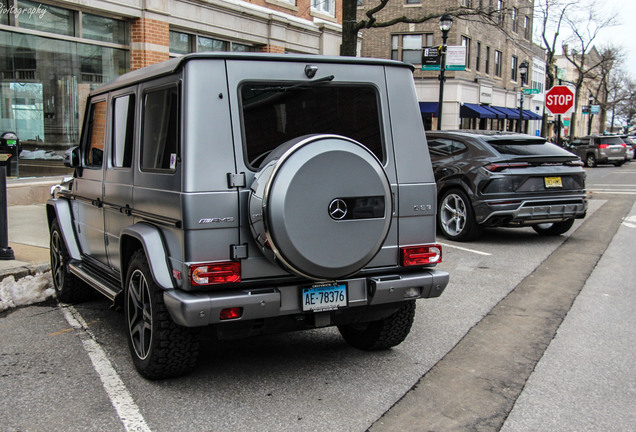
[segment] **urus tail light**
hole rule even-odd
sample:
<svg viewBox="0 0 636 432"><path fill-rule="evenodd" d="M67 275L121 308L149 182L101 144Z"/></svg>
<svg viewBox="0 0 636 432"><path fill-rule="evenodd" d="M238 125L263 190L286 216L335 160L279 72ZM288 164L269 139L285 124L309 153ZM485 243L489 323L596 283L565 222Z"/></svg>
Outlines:
<svg viewBox="0 0 636 432"><path fill-rule="evenodd" d="M410 246L401 248L401 263L403 267L414 266L427 265L441 263L442 261L442 250L441 245L437 244L430 245Z"/></svg>
<svg viewBox="0 0 636 432"><path fill-rule="evenodd" d="M240 270L240 262L227 261L229 262L222 262L190 265L190 279L193 286L220 284L240 282L241 281Z"/></svg>
<svg viewBox="0 0 636 432"><path fill-rule="evenodd" d="M508 169L522 168L526 168L530 166L528 163L522 162L517 163L494 163L484 166L485 169L491 172L499 172Z"/></svg>

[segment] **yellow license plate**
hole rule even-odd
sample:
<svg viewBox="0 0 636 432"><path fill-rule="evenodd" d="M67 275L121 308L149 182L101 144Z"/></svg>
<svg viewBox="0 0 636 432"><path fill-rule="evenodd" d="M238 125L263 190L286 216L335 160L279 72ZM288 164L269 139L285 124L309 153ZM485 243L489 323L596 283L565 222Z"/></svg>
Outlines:
<svg viewBox="0 0 636 432"><path fill-rule="evenodd" d="M544 179L545 187L548 188L558 188L562 187L562 181L561 177L545 177Z"/></svg>

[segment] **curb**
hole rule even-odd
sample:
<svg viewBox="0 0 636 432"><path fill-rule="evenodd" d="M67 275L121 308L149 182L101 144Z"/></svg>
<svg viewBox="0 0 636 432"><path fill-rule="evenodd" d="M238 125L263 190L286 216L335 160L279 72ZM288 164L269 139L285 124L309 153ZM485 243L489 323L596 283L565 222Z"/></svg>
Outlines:
<svg viewBox="0 0 636 432"><path fill-rule="evenodd" d="M13 276L16 281L29 275L33 276L39 273L45 273L51 269L50 262L42 262L29 264L13 268L0 271L0 281L4 280L7 276Z"/></svg>

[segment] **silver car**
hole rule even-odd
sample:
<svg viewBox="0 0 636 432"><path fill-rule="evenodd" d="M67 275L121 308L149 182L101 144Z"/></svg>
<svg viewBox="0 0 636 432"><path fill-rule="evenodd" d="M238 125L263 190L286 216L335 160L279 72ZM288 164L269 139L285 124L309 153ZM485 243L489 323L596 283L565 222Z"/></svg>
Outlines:
<svg viewBox="0 0 636 432"><path fill-rule="evenodd" d="M620 167L626 160L626 146L622 139L616 136L606 135L593 135L575 139L569 144L566 147L569 151L579 156L587 167L594 167L598 164L613 164Z"/></svg>
<svg viewBox="0 0 636 432"><path fill-rule="evenodd" d="M51 243L51 260L57 297L64 302L79 302L95 289L124 310L131 357L140 374L153 380L183 374L192 368L199 352L199 329L209 326L220 340L282 331L337 326L347 343L364 350L385 350L402 342L410 331L417 299L440 296L448 282L448 274L434 268L441 260L441 247L435 243L436 186L418 108L411 66L399 62L356 58L283 55L212 53L186 56L129 73L89 95L80 145L70 155L69 165L76 169L71 187L59 188L47 206Z"/></svg>

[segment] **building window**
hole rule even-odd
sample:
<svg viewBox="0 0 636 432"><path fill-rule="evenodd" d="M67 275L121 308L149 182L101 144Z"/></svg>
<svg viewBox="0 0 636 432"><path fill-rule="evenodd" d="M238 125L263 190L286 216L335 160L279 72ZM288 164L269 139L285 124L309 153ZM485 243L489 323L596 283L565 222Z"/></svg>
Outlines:
<svg viewBox="0 0 636 432"><path fill-rule="evenodd" d="M516 56L512 56L511 61L511 80L513 81L517 81L518 60L518 57Z"/></svg>
<svg viewBox="0 0 636 432"><path fill-rule="evenodd" d="M494 68L494 72L495 76L500 77L502 76L502 67L501 62L502 56L502 52L498 50L495 50Z"/></svg>
<svg viewBox="0 0 636 432"><path fill-rule="evenodd" d="M146 171L165 170L175 171L176 167L178 147L178 121L179 117L178 102L178 93L176 85L167 88L151 91L145 94L143 112L143 130L141 150L141 169Z"/></svg>
<svg viewBox="0 0 636 432"><path fill-rule="evenodd" d="M335 16L335 0L311 0L311 6L312 10L332 16Z"/></svg>
<svg viewBox="0 0 636 432"><path fill-rule="evenodd" d="M465 65L467 69L470 69L471 65L470 61L471 55L471 39L465 36L462 36L462 40L461 45L466 48L466 50Z"/></svg>
<svg viewBox="0 0 636 432"><path fill-rule="evenodd" d="M176 56L183 55L195 52L249 52L254 51L254 47L249 45L241 44L193 34L170 30L169 35L169 50L171 55Z"/></svg>
<svg viewBox="0 0 636 432"><path fill-rule="evenodd" d="M485 73L488 74L490 73L490 47L486 47L485 69Z"/></svg>
<svg viewBox="0 0 636 432"><path fill-rule="evenodd" d="M471 7L470 5L471 1L469 0L462 0L461 5L464 7L470 8Z"/></svg>
<svg viewBox="0 0 636 432"><path fill-rule="evenodd" d="M527 16L525 16L524 19L524 36L526 40L530 40L531 38L531 31L530 18Z"/></svg>
<svg viewBox="0 0 636 432"><path fill-rule="evenodd" d="M518 10L515 6L514 8L513 6L511 15L512 25L512 31L516 33L518 30Z"/></svg>
<svg viewBox="0 0 636 432"><path fill-rule="evenodd" d="M5 25L0 32L0 126L4 130L13 130L19 135L23 149L30 151L43 149L50 150L62 155L66 149L78 145L80 128L84 119L86 99L91 90L129 71L128 22L31 1L0 0L0 6L13 6L35 10L35 14L22 13L18 16L0 11L1 21ZM93 155L97 158L99 146L95 140ZM97 159L90 160L97 163Z"/></svg>
<svg viewBox="0 0 636 432"><path fill-rule="evenodd" d="M504 18L503 14L504 4L503 0L497 0L497 16L498 24L502 26L503 26Z"/></svg>
<svg viewBox="0 0 636 432"><path fill-rule="evenodd" d="M406 0L406 4L421 4L421 0Z"/></svg>
<svg viewBox="0 0 636 432"><path fill-rule="evenodd" d="M476 71L480 71L481 55L481 42L477 42L476 53L476 58L475 67Z"/></svg>
<svg viewBox="0 0 636 432"><path fill-rule="evenodd" d="M37 10L38 6L46 12L39 14L36 13L31 15L27 13L18 14L17 22L17 26L21 28L42 31L67 36L75 36L75 15L74 11L49 5L44 6L37 2L25 1L18 1L17 6L18 10L27 10L32 9Z"/></svg>
<svg viewBox="0 0 636 432"><path fill-rule="evenodd" d="M398 60L412 64L421 64L422 50L422 35L417 35L410 34L406 35L392 35L392 44L391 59Z"/></svg>

